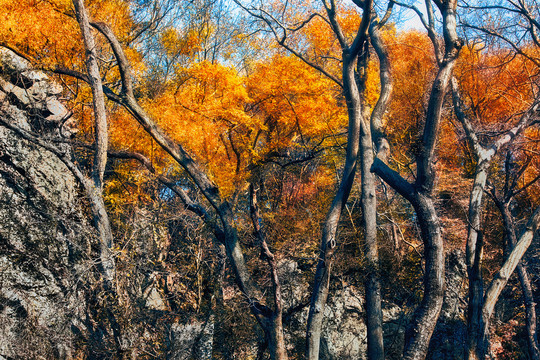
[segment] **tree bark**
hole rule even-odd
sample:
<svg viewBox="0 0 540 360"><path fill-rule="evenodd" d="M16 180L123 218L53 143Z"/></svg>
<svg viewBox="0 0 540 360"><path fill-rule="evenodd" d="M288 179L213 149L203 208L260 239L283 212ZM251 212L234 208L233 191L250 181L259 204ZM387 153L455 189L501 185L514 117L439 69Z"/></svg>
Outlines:
<svg viewBox="0 0 540 360"><path fill-rule="evenodd" d="M444 293L445 259L441 225L435 209L432 197L418 192L413 205L417 214L424 246L425 271L424 282L424 296L421 303L415 312L413 318L406 331L405 338L405 347L403 359L423 359L426 357L431 337L435 328L443 302Z"/></svg>
<svg viewBox="0 0 540 360"><path fill-rule="evenodd" d="M389 56L385 45L380 35L380 25L377 15L373 9L372 19L368 30L371 42L379 59L381 91L377 102L372 112L369 124L364 121L361 128L361 167L362 213L364 228L364 251L366 262L366 278L365 283L367 340L368 348L368 360L384 360L384 341L381 296L381 284L377 237L377 214L376 177L371 171L374 159L374 143L378 158L386 159L390 150L388 142L384 133L385 122L384 113L386 112L392 91L392 83Z"/></svg>
<svg viewBox="0 0 540 360"><path fill-rule="evenodd" d="M332 28L343 50L342 76L344 96L346 100L349 122L345 165L339 188L334 198L327 215L323 229L319 251L319 260L317 264L307 323L306 341L307 345L306 356L308 360L319 360L319 355L324 311L328 295L333 257L336 244L336 234L341 214L349 196L355 177L360 144L360 128L362 123L363 109L356 77L355 67L359 54L364 48L367 36L367 32L371 17L372 1L366 1L360 27L352 44L348 47L336 17L334 3L326 8Z"/></svg>
<svg viewBox="0 0 540 360"><path fill-rule="evenodd" d="M469 281L468 322L467 320L469 358L478 346L478 342L481 338L483 298L484 294L483 281L481 268L483 248L483 237L480 230L481 226L482 201L487 178L487 172L490 162L491 156L487 157L484 152L479 150L477 158L478 163L472 189L470 194L468 218L468 233L466 247L466 258Z"/></svg>
<svg viewBox="0 0 540 360"><path fill-rule="evenodd" d="M270 268L274 299L274 310L269 314L265 314L265 318L260 321L263 326L267 339L268 348L272 360L287 360L288 358L285 343L283 327L283 312L281 287L277 271L277 266L275 257L270 250L260 225L260 214L257 199L257 191L251 183L250 185L250 213L257 240L261 249L261 257L266 260Z"/></svg>
<svg viewBox="0 0 540 360"><path fill-rule="evenodd" d="M330 277L333 261L334 249L336 245L336 234L341 214L351 190L356 172L358 153L359 153L361 112L359 95L354 72L355 59L344 59L343 70L344 88L348 111L349 121L346 158L341 183L328 212L323 230L319 252L319 259L316 270L308 318L306 339L307 343L307 359L312 360L318 360L319 356L321 332L325 306L328 294Z"/></svg>
<svg viewBox="0 0 540 360"><path fill-rule="evenodd" d="M88 15L83 0L73 0L76 17L80 27L85 48L86 62L89 84L92 89L95 130L95 146L94 161L91 177L93 184L86 182L85 187L89 199L90 199L94 221L99 234L101 251L100 250L101 263L105 280L109 283L108 287L113 288L115 273L115 263L114 256L112 252L113 242L112 232L103 199L102 191L103 187L103 178L107 160L108 140L108 130L105 103L105 99L97 58L96 47L93 35L92 36Z"/></svg>
<svg viewBox="0 0 540 360"><path fill-rule="evenodd" d="M518 262L516 268L522 291L523 302L525 307L527 339L529 355L531 359L536 360L540 359L540 353L537 335L537 321L534 297L532 287L526 267L522 262ZM509 201L505 202L494 200L502 216L505 235L507 252L510 253L516 245L517 241L514 220L509 208Z"/></svg>
<svg viewBox="0 0 540 360"><path fill-rule="evenodd" d="M83 0L73 0L76 17L80 27L85 48L86 61L86 65L88 73L89 84L91 88L93 97L93 106L95 121L95 138L96 148L92 176L96 188L102 189L103 183L103 177L107 160L108 138L107 115L106 117L105 99L98 62L95 42L92 34L88 15Z"/></svg>
<svg viewBox="0 0 540 360"><path fill-rule="evenodd" d="M421 144L421 148L416 160L417 168L417 175L415 184L410 184L397 173L391 169L380 159L375 159L372 170L412 204L417 215L424 247L425 268L424 285L424 296L421 303L416 310L406 332L403 359L425 359L430 340L436 325L443 302L444 288L444 252L441 225L435 209L432 195L435 183L435 169L434 165L436 144L441 120L442 107L455 63L462 43L456 32L456 1L452 0L445 1L435 1L443 17L443 32L445 43L444 55L439 62L439 70L431 90Z"/></svg>
<svg viewBox="0 0 540 360"><path fill-rule="evenodd" d="M484 305L482 309L482 337L478 347L477 347L474 359L484 359L488 349L489 343L489 332L490 320L496 303L502 291L506 285L510 276L518 265L521 259L530 245L540 225L540 207L538 207L530 218L523 233L503 265L492 281L486 293L484 300Z"/></svg>
<svg viewBox="0 0 540 360"><path fill-rule="evenodd" d="M521 118L517 125L486 148L481 145L472 125L465 114L456 79L454 78L452 82L453 103L456 116L463 126L465 133L477 159L477 166L469 200L468 225L468 232L466 250L467 266L469 281L469 297L467 322L468 334L467 346L468 350L468 356L469 360L481 359L485 356L486 346L484 332L485 327L483 310L484 306L484 284L481 270L483 246L481 227L481 215L483 208L482 202L487 180L489 167L493 158L503 145L507 145L515 139L531 122L538 105L534 104ZM527 291L528 276L522 266L518 263L518 272L523 289L527 316L528 341L531 357L538 356L538 344L536 338L536 316L534 306L534 301L532 297L532 291ZM503 219L508 248L511 249L516 242L515 233L511 216L506 206L512 197L513 189L505 188L504 200L493 188L491 192L492 197L500 211ZM529 326L532 320L534 326ZM531 294L528 298L526 294Z"/></svg>
<svg viewBox="0 0 540 360"><path fill-rule="evenodd" d="M426 357L430 340L436 325L443 302L444 290L444 251L441 227L434 205L432 195L435 182L435 168L434 164L435 150L441 119L442 107L455 63L459 53L462 43L456 32L456 12L457 2L453 0L446 1L435 1L443 17L443 32L445 43L445 52L430 95L423 133L421 150L417 158L417 179L415 184L416 194L412 203L417 214L424 244L425 271L424 286L424 297L420 305L416 310L406 335L404 355L404 359L422 359Z"/></svg>
<svg viewBox="0 0 540 360"><path fill-rule="evenodd" d="M370 170L373 163L373 147L369 125L365 124L363 127L361 142L361 177L362 183L361 188L362 192L361 196L362 202L362 214L364 226L364 250L366 261L366 278L365 282L366 300L366 305L368 352L368 359L373 360L384 360L384 349L382 319L381 292L377 237L377 212L375 175Z"/></svg>

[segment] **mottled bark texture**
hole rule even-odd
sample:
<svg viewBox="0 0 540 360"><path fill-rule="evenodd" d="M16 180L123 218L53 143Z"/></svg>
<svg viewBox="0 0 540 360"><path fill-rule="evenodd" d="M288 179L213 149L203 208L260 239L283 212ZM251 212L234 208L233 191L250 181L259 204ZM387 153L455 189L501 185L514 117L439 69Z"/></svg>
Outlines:
<svg viewBox="0 0 540 360"><path fill-rule="evenodd" d="M424 246L425 271L424 282L424 296L421 303L416 310L406 332L405 345L403 359L424 359L427 353L430 340L436 325L443 302L444 288L444 250L441 225L434 205L433 196L436 174L434 165L443 104L454 66L462 44L456 32L456 10L457 2L453 0L434 2L441 14L443 21L444 49L438 57L439 69L431 89L421 142L420 149L416 159L417 171L415 183L411 184L390 168L380 159L376 159L372 168L379 176L412 204L416 212ZM438 41L434 41L435 53L439 54ZM431 20L428 28L434 29L434 25Z"/></svg>
<svg viewBox="0 0 540 360"><path fill-rule="evenodd" d="M469 356L470 359L484 359L489 345L489 330L490 322L495 306L502 291L506 285L511 275L519 263L526 251L529 247L540 225L540 207L538 207L530 218L522 234L501 268L495 275L486 292L482 309L481 337L479 343L476 348L473 356Z"/></svg>
<svg viewBox="0 0 540 360"><path fill-rule="evenodd" d="M477 162L473 184L470 193L468 215L468 233L466 247L467 254L466 256L469 281L469 296L467 320L468 334L467 342L468 348L468 358L472 360L484 358L487 350L488 344L484 307L485 307L484 281L482 275L482 258L483 250L482 225L483 200L491 164L495 156L503 146L508 146L529 126L536 120L535 115L539 104L534 104L522 116L516 125L489 145L482 145L471 122L467 116L456 79L452 79L452 89L454 109L456 116L462 125ZM526 271L522 265L518 263L518 273L522 286L527 318L528 345L531 358L537 359L539 355L536 333L536 315L532 298L532 292ZM502 216L508 250L513 248L516 242L515 228L507 207L513 196L514 189L507 185L505 195L499 194L495 188L491 189L492 197L500 211ZM507 172L511 170L505 166ZM510 174L506 174L507 180Z"/></svg>
<svg viewBox="0 0 540 360"><path fill-rule="evenodd" d="M101 239L101 264L107 287L112 289L115 279L115 262L112 250L114 241L108 215L105 208L102 192L103 190L103 178L107 160L108 140L108 130L105 101L98 62L97 51L96 46L89 22L89 18L83 0L73 0L76 17L80 27L85 49L86 64L89 82L92 92L94 116L95 147L94 160L91 177L91 181L85 181L86 191L91 203L92 212L94 217L95 224Z"/></svg>
<svg viewBox="0 0 540 360"><path fill-rule="evenodd" d="M328 295L333 258L337 239L336 240L338 226L342 211L348 199L355 177L360 146L360 134L362 123L366 124L364 103L361 94L362 83L357 83L357 75L356 68L358 57L367 56L360 53L365 50L368 28L371 18L372 1L366 1L363 8L363 14L360 27L352 44L348 45L336 18L336 8L333 0L326 9L333 30L343 50L342 75L342 84L347 106L349 122L345 163L339 187L327 214L323 229L319 251L319 260L317 264L308 318L306 339L307 345L307 359L314 360L319 358L324 311Z"/></svg>
<svg viewBox="0 0 540 360"><path fill-rule="evenodd" d="M364 251L366 262L365 290L368 355L369 360L385 360L381 286L377 232L377 213L376 176L371 171L375 156L386 160L390 150L384 131L386 124L385 114L388 108L392 91L392 80L390 63L388 51L381 37L381 28L384 24L385 18L389 17L392 7L391 2L384 19L379 20L374 8L372 11L372 17L368 32L370 41L377 55L379 62L379 69L381 91L377 102L369 118L369 124L364 120L361 129L361 149L360 153L361 161L362 216L364 227Z"/></svg>
<svg viewBox="0 0 540 360"><path fill-rule="evenodd" d="M520 260L516 267L517 274L521 285L523 302L525 306L527 341L530 359L536 360L540 360L540 351L538 343L537 328L536 303L534 298L532 286L527 268ZM514 220L509 207L511 201L502 201L494 195L494 199L503 219L503 222L506 244L505 254L508 256L514 248L518 242Z"/></svg>

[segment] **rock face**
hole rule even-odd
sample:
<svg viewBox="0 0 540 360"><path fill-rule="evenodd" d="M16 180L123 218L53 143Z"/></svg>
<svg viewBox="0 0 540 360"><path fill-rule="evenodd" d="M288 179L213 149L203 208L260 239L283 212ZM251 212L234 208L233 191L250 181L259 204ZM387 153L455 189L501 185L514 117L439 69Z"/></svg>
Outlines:
<svg viewBox="0 0 540 360"><path fill-rule="evenodd" d="M212 360L213 340L215 324L215 317L212 313L205 321L199 321L195 319L188 323L184 324L176 323L172 325L170 330L172 337L170 353L167 359L176 360L189 360L195 358L199 360Z"/></svg>
<svg viewBox="0 0 540 360"><path fill-rule="evenodd" d="M27 359L71 358L77 355L73 350L79 334L85 333L81 320L85 311L85 302L79 287L83 283L86 271L84 254L88 253L88 244L91 237L91 229L80 209L77 198L77 184L67 167L52 153L23 139L0 123L0 359L7 358ZM43 138L69 133L69 129L62 129L68 112L57 98L62 89L41 72L32 70L28 62L6 49L0 47L0 120L37 134Z"/></svg>
<svg viewBox="0 0 540 360"><path fill-rule="evenodd" d="M325 319L322 333L320 358L326 360L349 359L367 359L367 346L364 295L356 288L351 285L332 290L325 308ZM446 273L446 292L440 319L431 342L429 359L464 359L464 350L466 326L464 321L465 309L462 302L466 270L464 254L458 250L447 254ZM389 302L383 302L383 315L386 359L400 359L404 343L404 334L407 323L410 319L412 309L407 310ZM278 269L282 283L286 309L301 308L302 296L308 293L308 285L294 261L282 261ZM289 354L304 347L305 331L309 306L307 305L287 319L286 334Z"/></svg>
<svg viewBox="0 0 540 360"><path fill-rule="evenodd" d="M366 329L364 318L364 304L363 295L353 286L337 289L329 296L325 312L325 319L322 333L320 358L325 360L338 359L365 359L367 341L365 337ZM309 306L304 298L308 293L309 284L303 277L295 262L291 261L283 261L279 266L278 270L282 281L282 289L285 302L285 309L298 308L304 302L306 306L292 316L286 327L286 339L289 346L288 351L292 353L295 347L303 349Z"/></svg>

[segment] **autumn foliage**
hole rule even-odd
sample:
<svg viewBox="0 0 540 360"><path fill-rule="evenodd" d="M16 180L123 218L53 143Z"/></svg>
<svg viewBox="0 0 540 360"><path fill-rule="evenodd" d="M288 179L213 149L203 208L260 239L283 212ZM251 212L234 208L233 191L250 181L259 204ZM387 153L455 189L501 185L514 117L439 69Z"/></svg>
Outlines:
<svg viewBox="0 0 540 360"><path fill-rule="evenodd" d="M271 281L250 220L248 190L251 183L259 190L260 221L277 261L297 261L305 277L310 279L318 256L317 245L326 211L336 190L345 154L348 117L343 88L330 77L341 78L341 50L326 19L318 15L291 35L304 59L285 50L271 38L250 29L247 21L225 37L218 21L194 12L183 21L165 13L162 26L148 27L137 2L118 0L92 0L85 3L93 21L106 23L117 36L129 60L137 101L151 118L199 164L234 211L234 225L257 284L269 290ZM134 118L129 109L111 101L107 110L111 150L137 152L150 160L154 173L137 161L110 157L106 173L104 196L118 239L117 260L125 281L118 286L124 297L116 310L124 316L123 326L130 327L129 317L147 316L131 308L146 267L151 268L154 281L168 299L163 319L195 318L221 307L224 325L219 330L224 337L241 334L239 343L254 340L253 320L238 314L244 301L233 283L233 272L221 272L215 234L203 221L187 211L170 189L155 180L163 174L208 209L212 209L185 171ZM49 72L64 86L63 99L77 120L79 132L72 141L80 166L90 169L93 135L92 93L85 82L57 71L67 68L84 74L85 52L70 1L0 0L0 45L7 46ZM505 48L479 42L462 47L454 72L469 118L473 121L480 139L487 143L516 124L537 98L538 64ZM392 146L388 160L389 167L413 183L430 92L439 67L432 43L424 31L403 29L391 22L381 30L392 64L393 92L386 116L385 135ZM413 207L377 179L379 245L382 253L383 298L406 307L421 299L422 246ZM464 249L467 235L467 204L477 162L453 109L449 92L442 111L441 131L437 143L435 199L443 225L446 251ZM522 220L540 203L539 173L539 127L530 127L509 150L499 154L490 169L491 187L509 186L506 157L512 157L516 188L523 187L515 199L515 214ZM355 185L339 226L336 279L360 287L365 264L361 248L360 187ZM503 231L495 207L490 202L485 212L486 274L493 275L504 258L500 239ZM104 86L111 92L121 93L121 75L108 41L94 29ZM371 46L368 50L367 82L362 97L371 113L381 90L378 59ZM339 21L346 39L354 38L362 17L358 7L338 2ZM135 247L137 218L152 222L153 248ZM287 8L288 21L300 23L306 17L303 8ZM514 345L517 340L499 335L497 347ZM166 340L155 335L155 349L162 356ZM529 43L523 51L536 55L538 48ZM290 358L301 358L301 348L289 352ZM224 358L231 349L224 344L218 350ZM235 294L218 295L220 286ZM524 315L518 309L511 314L518 319ZM151 265L147 262L145 250L152 255ZM140 350L153 347L139 344ZM267 292L261 297L270 302Z"/></svg>

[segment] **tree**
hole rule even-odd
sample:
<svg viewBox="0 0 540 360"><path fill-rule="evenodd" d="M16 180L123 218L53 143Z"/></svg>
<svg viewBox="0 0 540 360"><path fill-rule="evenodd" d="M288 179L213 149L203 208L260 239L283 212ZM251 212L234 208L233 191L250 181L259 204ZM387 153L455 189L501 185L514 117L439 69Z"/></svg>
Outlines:
<svg viewBox="0 0 540 360"><path fill-rule="evenodd" d="M427 22L422 18L434 45L439 67L437 75L433 84L428 104L420 147L416 160L417 167L415 184L411 184L379 160L375 160L372 170L411 203L415 209L422 234L424 244L425 260L424 296L422 302L416 311L407 331L404 359L424 359L428 349L429 341L434 330L442 304L444 284L444 256L441 226L433 202L433 195L435 176L434 160L435 150L441 119L441 112L445 96L462 43L456 32L456 14L457 2L453 1L441 2L435 1L443 20L444 50L441 49L435 35L435 29L434 18L431 3L426 3L429 17Z"/></svg>
<svg viewBox="0 0 540 360"><path fill-rule="evenodd" d="M502 217L505 240L505 251L508 263L516 260L510 259L509 255L517 245L517 231L514 219L510 209L510 205L515 196L524 191L538 180L540 176L537 176L518 189L508 184L516 184L519 178L525 171L528 166L528 160L517 171L510 182L511 175L506 177L506 182L503 195L492 185L489 189L489 194L496 205ZM522 290L522 295L526 313L526 326L529 355L532 359L538 359L540 355L537 336L536 323L536 313L535 304L531 282L526 266L521 261L516 264L517 272ZM497 291L489 289L486 293L485 309L483 309L483 328L484 343L489 340L489 322L493 309L492 303L497 301L496 297L501 294L499 289ZM506 171L512 171L512 167L510 163L511 153L508 150L505 165ZM504 286L501 280L495 281L495 278L491 286ZM526 250L524 248L523 254L519 252L511 254L515 257L523 256ZM502 267L498 276L505 276ZM530 224L533 224L534 219L532 216ZM503 267L510 266L505 263Z"/></svg>
<svg viewBox="0 0 540 360"><path fill-rule="evenodd" d="M103 92L100 72L97 61L97 56L95 43L90 28L87 12L82 1L74 0L74 5L78 23L79 22L85 46L88 75L93 96L93 103L95 122L95 145L96 147L92 175L93 185L86 185L89 199L90 198L97 230L100 235L101 243L101 248L102 264L106 282L110 288L114 286L115 269L114 260L112 255L113 239L108 217L103 200L103 177L107 160L108 138L108 130L105 105L105 98Z"/></svg>
<svg viewBox="0 0 540 360"><path fill-rule="evenodd" d="M284 48L337 83L342 89L347 107L349 120L345 163L339 186L327 214L322 233L317 266L313 285L306 337L308 359L319 359L324 311L328 295L339 222L353 185L359 158L361 168L362 198L365 250L368 274L366 282L368 341L369 359L384 359L382 324L381 295L378 264L375 180L370 170L373 160L371 127L380 133L383 122L383 115L390 96L391 86L389 75L388 56L379 34L380 29L386 20L379 22L371 1L357 2L357 6L362 9L362 18L357 30L345 29L338 19L339 8L335 1L323 2L325 17L315 12L302 22L290 26L282 23L288 19L277 20L263 8L248 8L241 5L247 12L267 25L278 43ZM335 75L318 62L320 58L311 58L295 48L294 37L306 27L310 36L310 22L320 17L324 18L341 51L341 75ZM367 105L364 96L367 84L368 33L381 59L382 93L371 117L367 114ZM379 144L383 143L380 135L376 134ZM352 36L353 40L349 41L346 36ZM281 18L287 13L284 8Z"/></svg>
<svg viewBox="0 0 540 360"><path fill-rule="evenodd" d="M469 308L468 313L469 359L481 359L485 357L487 346L487 336L489 329L489 318L493 310L494 294L501 291L490 288L484 296L482 275L481 270L483 246L481 231L482 227L481 223L482 201L486 186L489 168L494 157L500 149L513 141L528 127L537 121L535 117L538 104L533 104L521 118L517 125L501 136L488 147L482 145L471 123L466 116L458 88L457 81L453 78L452 89L456 114L464 129L476 157L476 166L474 180L470 195L468 220L467 263L469 278ZM511 224L511 217L505 204L509 200L502 200L500 196L492 195L503 216L507 237L508 248L512 249L515 245L515 230ZM520 265L520 277L526 294L530 294L526 273ZM533 330L529 337L530 341L529 346L532 350L531 355L538 351ZM530 309L529 312L534 319L534 309ZM515 252L513 256L523 256L524 251L520 254ZM494 281L498 284L493 286L501 286L503 282ZM513 194L513 190L508 189L509 194Z"/></svg>
<svg viewBox="0 0 540 360"><path fill-rule="evenodd" d="M77 19L86 35L84 46L62 41L79 36L73 18L85 13L79 1L75 13L63 3L24 4L44 13L27 12L8 1L6 20L0 27L0 38L57 74L71 91L68 96L83 130L77 140L53 139L83 149L76 161L65 159L103 211L107 207L120 241L128 215L122 213L128 203L133 209L165 207L168 214L180 213L199 244L186 244L179 267L196 278L173 284L170 276L151 274L170 300L175 298L170 289L186 284L197 289L179 297L187 302L167 315L188 309L211 316L216 313L209 294L219 297L219 288L205 284L223 274L215 259L205 271L203 252L211 248L209 237L224 247L241 296L240 305L248 307L264 336L258 355L267 349L273 359L287 359L287 318L302 307L287 308L279 276L280 259L291 257L289 250L299 248L304 263L315 268L307 326L307 353L309 359L319 359L325 308L332 279L343 274L338 270L349 267L351 276L364 279L369 359L385 359L381 302L385 283L396 283L400 279L383 279L379 257L384 200L377 205L377 196L396 192L406 199L397 205L409 230L402 234L403 243L412 244L414 252L405 255L403 273L413 279L423 271L423 296L406 331L403 359L425 359L444 296L445 218L447 204L440 200L438 174L445 173L465 185L469 173L461 174L463 164L476 173L469 201L469 217L462 222L468 233L467 240L470 287L470 347L484 352L493 306L516 259L521 257L538 223L534 214L523 241L517 241L505 207L514 191L491 195L500 205L510 256L489 291L484 295L481 269L483 192L489 188L487 178L497 179L490 169L501 168L497 155L537 120L525 86L511 85L522 80L519 68L501 47L487 50L490 67L501 59L512 69L507 75L467 68L458 56L477 56L472 47L461 52L462 41L457 34L457 1L426 1L426 16L417 7L394 2L353 1L352 5L330 0L303 6L288 1L252 6L239 3L255 22L236 21L237 9L228 17L223 9L234 5L220 1L192 1L184 7L156 1L150 10L140 10L134 15L126 4L100 1L114 16L93 3L87 4L93 20ZM469 117L473 114L498 127L513 105L493 93L522 97L519 110L528 110L516 127L489 139ZM428 33L402 32L391 23L397 6L417 12ZM460 145L450 128L449 91L451 85L456 115L471 145ZM58 39L50 27L42 25L46 40L29 34L48 17L69 24ZM347 239L349 229L361 236L362 254L339 254L338 249ZM100 89L111 102L106 119L103 105L92 109L86 104L99 99ZM535 53L522 44L515 45L533 65ZM38 137L17 129L19 135L51 149ZM13 31L13 19L27 19L23 31ZM149 186L142 169L148 170L160 184ZM126 265L127 249L118 249L117 262ZM455 149L474 152L476 159L459 157ZM391 213L392 236L397 240L399 230ZM171 242L186 234L170 229ZM424 248L415 245L417 224ZM235 44L249 44L241 52L233 52ZM110 229L110 241L104 241L107 256L113 237ZM339 258L353 259L356 265L342 263ZM119 296L136 296L120 288ZM91 169L91 180L84 173L84 165ZM106 140L106 128L109 122L110 146ZM317 251L311 237L321 240ZM175 220L159 224L173 228ZM415 258L414 270L406 261ZM121 274L135 274L119 267ZM468 70L477 81L466 78Z"/></svg>
<svg viewBox="0 0 540 360"><path fill-rule="evenodd" d="M521 137L523 132L537 122L536 116L537 106L534 69L539 65L536 54L538 24L533 18L533 14L539 10L534 4L523 2L517 3L505 2L496 5L479 3L467 4L468 13L462 20L467 35L471 37L473 42L484 41L495 49L492 55L482 55L472 46L471 52L486 62L491 61L490 67L497 69L498 84L490 87L495 91L493 95L489 93L479 94L484 85L473 84L478 90L472 90L469 96L470 109L466 111L456 79L453 83L454 108L475 156L476 167L474 180L469 203L469 219L467 247L467 263L469 275L469 310L468 315L469 359L484 358L489 347L489 323L497 297L501 290L494 291L494 287L501 286L507 282L494 279L488 290L484 294L482 274L482 260L483 246L481 217L483 195L486 190L488 172L497 153L504 147L512 148L512 143ZM510 174L508 158L506 162L506 182L503 195L498 192L494 186L490 187L490 194L501 214L505 233L507 252L516 245L516 232L507 206L514 192L518 176L509 184ZM528 346L531 358L538 358L538 343L536 337L536 316L534 306L529 305L532 299L528 275L524 267L520 263L517 267L522 288L527 317ZM504 117L508 119L521 110L522 114L516 124L488 146L484 145L467 114L468 113L485 124L496 121ZM466 88L470 84L465 80L462 85ZM501 28L502 19L508 24ZM516 100L511 102L505 99L512 97ZM509 258L503 268L511 262ZM483 75L479 70L478 79ZM484 19L488 15L492 20ZM525 165L521 171L525 171Z"/></svg>

